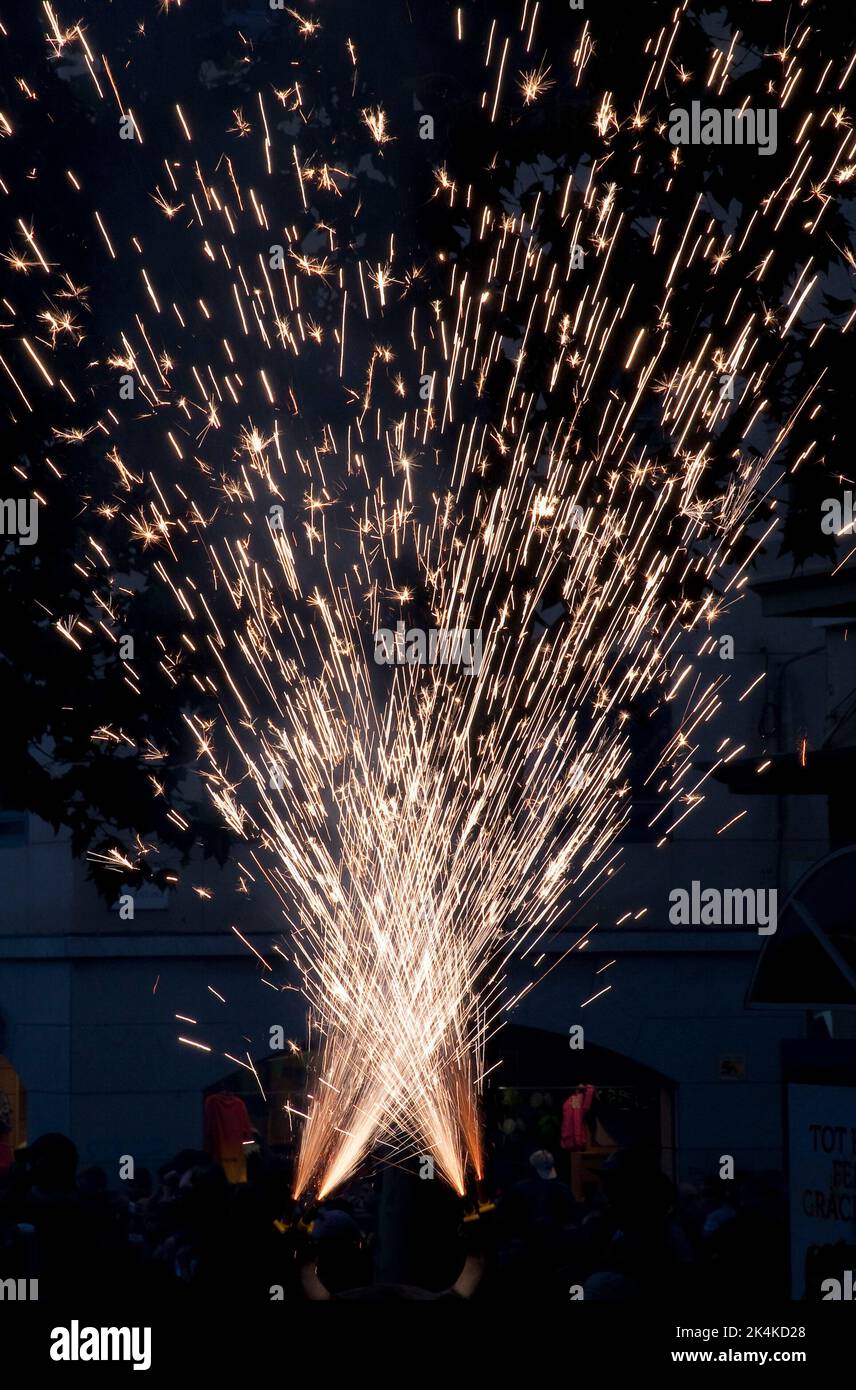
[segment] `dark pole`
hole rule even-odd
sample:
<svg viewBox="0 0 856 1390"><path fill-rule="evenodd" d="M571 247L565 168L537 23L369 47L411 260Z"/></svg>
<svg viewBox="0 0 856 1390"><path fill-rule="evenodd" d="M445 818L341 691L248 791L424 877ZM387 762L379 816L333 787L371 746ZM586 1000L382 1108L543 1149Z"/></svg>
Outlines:
<svg viewBox="0 0 856 1390"><path fill-rule="evenodd" d="M413 1188L415 1180L412 1174L400 1167L390 1166L382 1174L374 1266L375 1280L380 1283L414 1283L412 1227L413 1221Z"/></svg>

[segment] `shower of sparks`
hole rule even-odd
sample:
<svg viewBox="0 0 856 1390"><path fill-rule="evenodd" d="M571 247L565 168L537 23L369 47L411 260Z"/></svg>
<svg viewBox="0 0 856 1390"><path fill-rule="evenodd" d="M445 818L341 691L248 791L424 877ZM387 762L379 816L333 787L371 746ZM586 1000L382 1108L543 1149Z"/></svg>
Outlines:
<svg viewBox="0 0 856 1390"><path fill-rule="evenodd" d="M818 409L809 394L759 454L746 439L766 410L765 382L818 277L803 266L767 337L739 288L686 311L675 288L687 267L704 268L711 283L734 258L759 280L777 251L774 229L851 178L856 150L846 123L832 165L817 169L807 133L786 182L768 190L759 160L757 207L744 213L742 239L726 238L703 196L676 192L672 218L650 230L652 302L611 291L610 264L634 251L610 154L624 140L650 175L675 184L679 155L667 143L662 119L686 10L678 5L671 26L652 38L642 95L627 103L606 91L591 105L591 140L599 152L584 177L570 172L514 210L482 204L443 166L435 189L485 249L489 274L477 284L450 258L428 272L395 239L362 256L346 230L356 178L314 114L312 84L294 62L287 91L263 91L226 114L216 157L200 137L190 99L166 111L178 153L164 152L165 180L143 196L176 265L194 264L194 290L178 302L146 259L145 227L122 228L83 204L95 246L134 277L140 298L101 369L134 373L138 396L132 413L106 407L92 428L115 474L116 504L98 515L129 528L187 622L182 654L163 653L163 673L174 684L179 668L218 706L214 720L186 713L211 801L281 901L308 1006L314 1066L295 1187L330 1192L377 1147L390 1156L421 1148L459 1192L482 1163L478 1111L485 1045L517 1002L505 984L511 958L540 961L551 934L615 872L616 840L628 817L629 706L650 691L672 706L677 727L653 772L660 843L704 798L704 783L737 752L727 739L709 771L693 771L700 730L721 708L724 677L707 678L684 651L689 631L708 628L739 593L748 563L775 526L776 460L797 416ZM74 297L74 312L50 300L3 368L28 411L35 386L84 402L63 376L84 340L86 294L22 220L3 259L17 275L42 275L53 298ZM482 105L495 129L561 80L558 64L528 67L539 9L526 3L518 38L464 33L459 10L452 35L489 53ZM428 621L437 629L480 631L484 653L478 671L406 663L386 671L372 661L375 630ZM91 26L63 29L56 6L43 5L49 55L79 54L100 102L123 115L118 67L100 59ZM830 62L815 93L797 65L809 27L800 21L782 61L779 99L804 100L817 128L837 120L844 66ZM707 483L714 436L738 409L745 428L724 489ZM396 136L383 106L355 104L342 116L375 154ZM103 636L112 585L109 554L93 533L85 566ZM547 345L543 389L565 391L565 418L547 428L523 367ZM296 360L307 359L337 403L329 423L291 381ZM594 48L588 20L580 23L569 80L577 87ZM96 628L57 615L59 634L78 647ZM741 374L740 404L720 399L720 374ZM725 569L747 527L762 518L745 559ZM290 9L304 53L319 23ZM720 53L708 86L727 91L728 63ZM512 304L526 328L515 342L502 329ZM136 861L118 849L100 859L122 873ZM293 120L294 137L272 117L273 97ZM24 109L2 125L12 139L26 122ZM561 235L541 240L547 213ZM165 24L181 0L160 0ZM652 414L664 443L648 444ZM286 249L274 269L269 244ZM359 55L344 43L355 76Z"/></svg>

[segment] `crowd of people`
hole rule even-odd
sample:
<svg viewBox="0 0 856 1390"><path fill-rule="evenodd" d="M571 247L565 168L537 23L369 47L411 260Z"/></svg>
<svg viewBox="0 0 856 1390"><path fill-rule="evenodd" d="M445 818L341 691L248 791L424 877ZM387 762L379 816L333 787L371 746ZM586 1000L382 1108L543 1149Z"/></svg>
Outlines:
<svg viewBox="0 0 856 1390"><path fill-rule="evenodd" d="M675 1187L648 1153L618 1150L603 1164L596 1191L580 1203L557 1171L552 1153L540 1149L515 1164L493 1160L488 1178L460 1199L445 1183L420 1179L418 1163L355 1179L321 1203L292 1199L293 1152L287 1147L251 1146L244 1182L230 1182L222 1166L201 1150L183 1150L153 1173L137 1169L133 1177L111 1184L103 1167L80 1168L77 1148L67 1136L47 1133L17 1155L0 1180L0 1278L39 1278L40 1297L61 1299L69 1289L103 1298L121 1288L142 1299L219 1296L235 1301L262 1300L423 1298L558 1301L703 1300L727 1296L757 1305L787 1298L787 1224L784 1185L774 1174Z"/></svg>

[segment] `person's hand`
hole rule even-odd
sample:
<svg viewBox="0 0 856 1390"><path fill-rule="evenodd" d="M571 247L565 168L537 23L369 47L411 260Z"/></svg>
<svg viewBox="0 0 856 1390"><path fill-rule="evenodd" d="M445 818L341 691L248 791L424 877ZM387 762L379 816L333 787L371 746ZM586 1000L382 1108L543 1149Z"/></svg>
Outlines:
<svg viewBox="0 0 856 1390"><path fill-rule="evenodd" d="M330 1301L332 1297L318 1276L317 1261L317 1252L313 1249L307 1251L301 1264L300 1271L300 1283L306 1297L311 1301Z"/></svg>
<svg viewBox="0 0 856 1390"><path fill-rule="evenodd" d="M470 1298L476 1290L483 1276L486 1266L485 1257L481 1254L469 1254L466 1258L462 1270L455 1283L451 1286L452 1292L463 1298Z"/></svg>

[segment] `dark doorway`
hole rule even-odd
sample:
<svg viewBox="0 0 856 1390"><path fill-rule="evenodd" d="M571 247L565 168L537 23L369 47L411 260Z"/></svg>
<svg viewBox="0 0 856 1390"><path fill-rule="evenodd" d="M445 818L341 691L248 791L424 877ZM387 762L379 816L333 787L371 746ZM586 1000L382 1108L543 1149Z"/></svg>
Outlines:
<svg viewBox="0 0 856 1390"><path fill-rule="evenodd" d="M668 1078L622 1054L588 1043L582 1050L573 1051L566 1036L540 1029L510 1026L498 1035L494 1049L503 1062L492 1074L484 1099L485 1136L501 1187L529 1174L529 1156L538 1149L553 1154L558 1175L570 1183L579 1201L596 1191L600 1169L612 1153L627 1148L646 1151L666 1175L674 1177L674 1083ZM580 1147L567 1148L562 1145L563 1106L577 1087L593 1088L594 1096L585 1116Z"/></svg>

